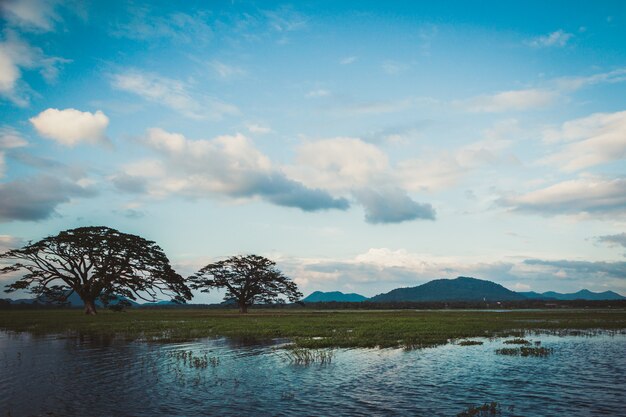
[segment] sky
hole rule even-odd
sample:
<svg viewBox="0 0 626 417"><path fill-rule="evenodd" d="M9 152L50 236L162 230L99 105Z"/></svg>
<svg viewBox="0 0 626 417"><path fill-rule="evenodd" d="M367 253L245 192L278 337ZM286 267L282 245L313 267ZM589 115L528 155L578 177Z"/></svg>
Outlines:
<svg viewBox="0 0 626 417"><path fill-rule="evenodd" d="M626 291L626 5L623 1L433 2L362 2L118 1L0 0L0 252L79 226L104 225L158 242L178 272L186 277L208 263L237 254L255 253L269 258L307 294L315 290L355 292L368 296L441 278L467 276L489 279L515 291ZM221 293L199 294L195 302L219 302Z"/></svg>

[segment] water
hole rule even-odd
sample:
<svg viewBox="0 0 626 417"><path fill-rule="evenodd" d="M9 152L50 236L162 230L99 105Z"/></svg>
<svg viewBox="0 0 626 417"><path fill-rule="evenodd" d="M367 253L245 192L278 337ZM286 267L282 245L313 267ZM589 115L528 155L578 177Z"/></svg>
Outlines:
<svg viewBox="0 0 626 417"><path fill-rule="evenodd" d="M556 416L625 415L626 381L626 334L587 337L538 335L529 338L555 350L549 358L496 356L495 349L505 346L502 339L488 341L480 346L449 345L407 352L399 349L365 349L337 350L330 365L297 366L288 362L278 340L274 345L245 346L223 339L204 340L183 344L155 344L46 336L0 333L0 416L45 416L272 415L301 416L384 415L455 416L469 406L494 401L501 403L503 416ZM193 357L207 360L191 366L181 353L190 351Z"/></svg>

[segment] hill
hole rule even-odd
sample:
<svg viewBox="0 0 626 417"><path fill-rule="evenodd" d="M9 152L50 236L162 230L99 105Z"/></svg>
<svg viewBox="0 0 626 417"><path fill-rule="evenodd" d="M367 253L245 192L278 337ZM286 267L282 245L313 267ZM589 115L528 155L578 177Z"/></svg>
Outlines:
<svg viewBox="0 0 626 417"><path fill-rule="evenodd" d="M348 293L348 294L337 291L331 292L326 292L316 291L311 294L302 300L304 302L359 302L367 300L367 298L359 294L353 293Z"/></svg>
<svg viewBox="0 0 626 417"><path fill-rule="evenodd" d="M45 297L36 297L38 298L18 299L4 299L7 303L16 305L23 304L39 304L43 305L50 304L54 305L59 303L50 300ZM83 307L84 303L78 294L74 292L68 298L66 302L70 307ZM129 303L133 306L139 306L140 304L136 302L125 297L117 296L116 299L112 300L110 304L115 305L121 301L125 301ZM100 300L96 300L96 306L102 309L103 305Z"/></svg>
<svg viewBox="0 0 626 417"><path fill-rule="evenodd" d="M528 291L530 292L519 292L517 293L522 295L528 299L535 300L555 300L555 298L552 298L547 295L543 295L549 293L539 293L532 291Z"/></svg>
<svg viewBox="0 0 626 417"><path fill-rule="evenodd" d="M552 300L563 300L567 301L576 300L626 300L626 297L612 291L598 292L594 292L584 289L574 293L561 293L550 291L542 293L530 292L524 292L520 293L529 299Z"/></svg>
<svg viewBox="0 0 626 417"><path fill-rule="evenodd" d="M420 286L396 289L389 292L372 297L369 301L378 302L403 301L489 301L500 301L523 300L527 298L521 295L493 282L467 277L459 277L455 279L440 279L431 281Z"/></svg>

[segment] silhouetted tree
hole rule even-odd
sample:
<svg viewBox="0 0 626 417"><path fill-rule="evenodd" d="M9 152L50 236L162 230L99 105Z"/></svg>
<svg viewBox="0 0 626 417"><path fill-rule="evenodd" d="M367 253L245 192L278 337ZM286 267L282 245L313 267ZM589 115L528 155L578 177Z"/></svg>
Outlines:
<svg viewBox="0 0 626 417"><path fill-rule="evenodd" d="M255 255L248 255L244 256L234 256L227 259L210 264L201 269L194 275L189 278L191 288L199 289L203 292L209 292L213 289L220 288L226 289L224 300L235 300L241 313L247 313L248 307L256 303L284 303L282 296L293 302L299 300L302 296L294 282L279 271L275 266L275 262L263 257Z"/></svg>
<svg viewBox="0 0 626 417"><path fill-rule="evenodd" d="M126 297L133 300L156 301L157 295L162 294L177 302L183 302L193 297L183 278L173 270L166 255L156 243L135 235L127 234L105 227L83 227L61 232L56 236L51 236L34 243L29 242L24 248L10 250L0 255L0 259L14 260L13 264L0 269L0 274L23 271L23 276L13 284L7 285L6 293L28 288L41 299L63 303L73 292L77 293L84 302L86 314L95 315L97 298L106 305L112 300L120 296Z"/></svg>

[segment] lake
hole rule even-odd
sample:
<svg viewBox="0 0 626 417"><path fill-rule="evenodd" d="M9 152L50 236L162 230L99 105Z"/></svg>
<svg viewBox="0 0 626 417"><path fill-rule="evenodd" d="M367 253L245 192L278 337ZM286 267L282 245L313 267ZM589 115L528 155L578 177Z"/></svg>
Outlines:
<svg viewBox="0 0 626 417"><path fill-rule="evenodd" d="M504 339L484 340L484 345L470 346L449 345L410 351L395 349L337 349L330 364L296 365L289 360L283 348L285 339L262 345L250 345L226 339L205 339L183 344L164 344L95 339L84 337L38 336L0 332L0 416L40 416L277 415L294 416L391 415L454 416L471 406L493 401L500 402L503 416L555 416L624 415L626 392L626 335L574 336L532 335L526 337L554 350L549 357L498 356L494 351L505 346Z"/></svg>

